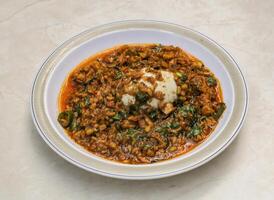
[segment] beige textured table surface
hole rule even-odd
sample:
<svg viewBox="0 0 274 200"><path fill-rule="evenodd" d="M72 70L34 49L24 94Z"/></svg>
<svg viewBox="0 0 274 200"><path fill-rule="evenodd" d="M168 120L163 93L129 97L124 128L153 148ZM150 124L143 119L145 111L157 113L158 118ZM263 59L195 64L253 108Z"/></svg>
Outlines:
<svg viewBox="0 0 274 200"><path fill-rule="evenodd" d="M124 199L128 200L139 199L204 199L274 199L274 52L274 0L205 0L201 1L191 0L152 1L148 0L132 1L113 0L109 1L92 1L78 0L64 1L50 0L0 0L0 199L26 199L30 200L45 199ZM29 106L29 98L32 81L38 69L38 65L44 57L59 44L73 35L88 28L116 20L126 19L151 19L162 20L188 26L209 36L223 46L233 55L240 65L248 81L250 96L249 112L245 124L237 138L227 150L206 165L187 173L168 178L151 181L123 181L104 177L84 171L68 163L52 151L39 136L32 122Z"/></svg>

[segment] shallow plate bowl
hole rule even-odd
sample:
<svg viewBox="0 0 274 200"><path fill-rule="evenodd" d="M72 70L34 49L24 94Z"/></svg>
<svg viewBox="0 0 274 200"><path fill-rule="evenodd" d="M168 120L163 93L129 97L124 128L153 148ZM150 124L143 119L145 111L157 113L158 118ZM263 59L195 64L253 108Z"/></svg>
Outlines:
<svg viewBox="0 0 274 200"><path fill-rule="evenodd" d="M134 21L125 21L108 24L87 30L71 38L62 44L51 53L41 66L33 85L31 97L31 110L34 122L40 134L47 144L57 153L66 160L75 165L88 171L111 177L125 179L152 179L161 178L178 174L191 170L207 162L223 151L234 139L242 126L246 113L248 100L246 83L242 74L237 64L227 51L215 42L204 35L188 28L173 24L163 22L153 21L136 20ZM58 105L57 101L59 92L63 82L70 71L79 63L93 54L111 47L122 44L128 44L131 43L160 43L164 45L173 45L178 46L200 59L213 71L220 81L222 87L224 99L227 108L218 125L212 134L200 145L189 152L183 155L173 159L152 164L145 164L137 165L123 164L106 160L90 153L72 141L67 135L57 121L58 111Z"/></svg>

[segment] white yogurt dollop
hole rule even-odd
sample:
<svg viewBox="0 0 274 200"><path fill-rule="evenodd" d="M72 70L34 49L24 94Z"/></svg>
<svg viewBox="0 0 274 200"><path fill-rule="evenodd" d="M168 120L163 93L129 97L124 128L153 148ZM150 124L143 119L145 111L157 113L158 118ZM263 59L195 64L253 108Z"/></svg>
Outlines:
<svg viewBox="0 0 274 200"><path fill-rule="evenodd" d="M174 102L177 98L177 86L175 81L174 76L172 72L162 71L161 72L163 79L163 81L156 81L157 83L157 87L155 88L155 92L159 91L166 95L164 95L164 97L163 102L167 103L171 103ZM153 98L151 102L153 103L151 106L155 107L153 100L155 98ZM158 102L159 104L159 101L160 100L156 99ZM158 108L158 103L157 106Z"/></svg>
<svg viewBox="0 0 274 200"><path fill-rule="evenodd" d="M175 81L174 76L172 72L164 71L162 69L161 73L163 78L163 81L156 81L157 85L155 89L155 92L162 92L164 95L163 103L170 103L174 102L177 98L177 86ZM136 101L134 96L127 94L125 94L122 96L122 100L123 104L127 106L128 105L136 103L134 102ZM148 104L155 108L158 108L159 104L160 101L158 99L154 98L152 98L151 101L148 102ZM151 88L153 87L151 83L141 78L140 81L141 82L145 84L146 86ZM143 78L144 77L155 77L155 74L147 72L144 72Z"/></svg>
<svg viewBox="0 0 274 200"><path fill-rule="evenodd" d="M124 94L122 97L122 101L125 106L127 106L135 103L135 101L136 101L134 96L128 94Z"/></svg>

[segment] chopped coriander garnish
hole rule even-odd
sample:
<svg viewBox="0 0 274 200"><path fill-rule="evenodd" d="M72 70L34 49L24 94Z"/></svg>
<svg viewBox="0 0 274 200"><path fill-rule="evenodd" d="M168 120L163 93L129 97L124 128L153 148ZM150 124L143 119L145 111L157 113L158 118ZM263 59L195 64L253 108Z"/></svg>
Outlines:
<svg viewBox="0 0 274 200"><path fill-rule="evenodd" d="M207 79L207 82L209 86L216 86L217 82L215 78L211 76L210 75Z"/></svg>
<svg viewBox="0 0 274 200"><path fill-rule="evenodd" d="M180 77L181 82L185 82L188 78L187 75L183 74L181 78Z"/></svg>
<svg viewBox="0 0 274 200"><path fill-rule="evenodd" d="M190 113L191 114L193 115L196 111L195 107L190 105L184 105L184 106L179 108L179 112L181 113L183 117L187 117Z"/></svg>
<svg viewBox="0 0 274 200"><path fill-rule="evenodd" d="M218 120L219 119L226 108L226 105L224 103L220 103L217 108L217 111L213 114L213 118L216 120Z"/></svg>
<svg viewBox="0 0 274 200"><path fill-rule="evenodd" d="M115 71L115 77L113 77L117 80L122 78L123 76L123 72L119 71Z"/></svg>
<svg viewBox="0 0 274 200"><path fill-rule="evenodd" d="M146 150L152 147L150 144L146 144L143 146L144 150Z"/></svg>
<svg viewBox="0 0 274 200"><path fill-rule="evenodd" d="M78 103L75 108L75 112L79 115L81 114L82 109L80 103Z"/></svg>
<svg viewBox="0 0 274 200"><path fill-rule="evenodd" d="M129 113L132 114L136 114L138 112L139 108L140 107L136 104L132 104L130 105L129 106Z"/></svg>
<svg viewBox="0 0 274 200"><path fill-rule="evenodd" d="M89 106L90 104L90 98L91 97L87 96L85 98L84 104L85 102L85 106Z"/></svg>
<svg viewBox="0 0 274 200"><path fill-rule="evenodd" d="M180 124L177 122L173 122L170 124L170 128L175 129L180 127Z"/></svg>
<svg viewBox="0 0 274 200"><path fill-rule="evenodd" d="M140 91L136 93L136 99L140 104L144 104L148 101L149 97L150 96L146 93Z"/></svg>
<svg viewBox="0 0 274 200"><path fill-rule="evenodd" d="M122 111L117 112L112 118L114 120L118 121L122 119L122 118L126 118L127 117L127 113L126 112L122 110Z"/></svg>
<svg viewBox="0 0 274 200"><path fill-rule="evenodd" d="M67 127L70 125L73 119L73 112L71 111L63 111L65 112L61 112L58 116L58 121L62 126L62 127L66 128Z"/></svg>
<svg viewBox="0 0 274 200"><path fill-rule="evenodd" d="M156 109L152 110L150 113L149 111L149 115L150 119L155 120L158 118L158 111L159 110Z"/></svg>
<svg viewBox="0 0 274 200"><path fill-rule="evenodd" d="M120 113L116 113L112 118L112 119L117 121L121 120L121 116Z"/></svg>
<svg viewBox="0 0 274 200"><path fill-rule="evenodd" d="M188 76L180 72L176 72L176 74L180 79L181 84L182 83L186 81L188 77L186 77Z"/></svg>
<svg viewBox="0 0 274 200"><path fill-rule="evenodd" d="M191 130L187 135L187 137L190 137L199 135L202 131L201 127L197 124L194 124L194 125Z"/></svg>
<svg viewBox="0 0 274 200"><path fill-rule="evenodd" d="M168 132L168 127L165 125L162 126L157 128L156 129L155 131L159 133L165 137L168 135L169 131Z"/></svg>
<svg viewBox="0 0 274 200"><path fill-rule="evenodd" d="M69 126L69 130L74 131L78 129L78 124L76 118L73 118L73 119Z"/></svg>

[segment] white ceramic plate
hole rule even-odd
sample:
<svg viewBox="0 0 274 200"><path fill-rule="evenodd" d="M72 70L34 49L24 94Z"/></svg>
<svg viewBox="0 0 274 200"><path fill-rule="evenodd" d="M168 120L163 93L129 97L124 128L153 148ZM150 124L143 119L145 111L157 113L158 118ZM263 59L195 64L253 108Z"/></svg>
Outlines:
<svg viewBox="0 0 274 200"><path fill-rule="evenodd" d="M136 21L129 21L117 22L90 29L71 38L58 47L43 63L34 81L31 97L31 110L34 122L40 134L47 144L57 153L68 161L75 165L88 171L107 176L124 179L153 179L166 177L185 172L195 168L209 161L225 149L235 138L241 127L246 114L248 100L246 83L242 74L238 66L231 56L219 45L215 42L202 34L187 28L173 24L163 22L138 20ZM69 72L80 62L91 55L108 48L124 43L160 43L166 45L172 45L179 46L200 59L211 69L220 80L227 109L217 127L207 140L190 152L176 158L170 160L152 164L140 165L121 164L116 162L109 161L91 154L70 139L56 120L58 115L57 98L62 84Z"/></svg>

